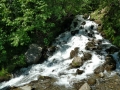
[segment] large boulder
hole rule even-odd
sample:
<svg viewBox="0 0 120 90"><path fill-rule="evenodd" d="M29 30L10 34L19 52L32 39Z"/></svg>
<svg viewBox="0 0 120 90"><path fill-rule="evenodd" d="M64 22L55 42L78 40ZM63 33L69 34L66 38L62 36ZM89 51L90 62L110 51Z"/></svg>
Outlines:
<svg viewBox="0 0 120 90"><path fill-rule="evenodd" d="M74 58L71 64L73 68L74 67L80 67L83 63L82 59L80 58L82 57L77 56L75 57Z"/></svg>
<svg viewBox="0 0 120 90"><path fill-rule="evenodd" d="M33 64L38 63L40 59L42 54L41 55L42 49L39 45L35 44L31 44L29 47L29 48L25 54L25 56L27 64Z"/></svg>

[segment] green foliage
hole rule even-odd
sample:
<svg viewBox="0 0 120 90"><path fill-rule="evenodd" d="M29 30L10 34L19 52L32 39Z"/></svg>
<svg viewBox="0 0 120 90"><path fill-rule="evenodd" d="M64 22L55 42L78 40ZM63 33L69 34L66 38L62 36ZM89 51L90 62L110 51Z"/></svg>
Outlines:
<svg viewBox="0 0 120 90"><path fill-rule="evenodd" d="M120 27L120 4L119 6L120 1L118 0L114 0L110 1L106 0L104 1L104 5L105 5L109 7L109 11L108 9L107 13L103 19L104 29L103 27L106 37L107 35L107 37L111 42L119 47L120 47L120 33L119 35L120 31L119 29ZM101 7L103 7L102 5Z"/></svg>
<svg viewBox="0 0 120 90"><path fill-rule="evenodd" d="M5 69L3 67L0 71L0 76L6 76L8 73L9 72Z"/></svg>
<svg viewBox="0 0 120 90"><path fill-rule="evenodd" d="M120 18L120 7L118 3L118 0L114 0L111 2L108 0L69 0L71 1L65 0L1 0L0 3L0 53L0 66L1 72L10 72L14 70L15 68L24 66L25 64L24 54L27 49L28 45L31 43L38 43L39 45L43 45L47 46L51 44L51 43L61 30L60 27L62 22L65 17L71 15L89 13L97 9L98 9L98 7L102 8L105 6L109 6L110 8L110 10L108 14L108 17L104 19L104 25L105 23L104 31L106 35L109 39L113 41L113 43L118 45L119 47L120 45L116 42L120 40L119 34L117 33L120 33L119 29L120 25L120 19L116 19L116 18ZM114 2L114 6L110 6L112 3ZM112 12L113 14L110 13ZM2 68L4 67L5 69Z"/></svg>

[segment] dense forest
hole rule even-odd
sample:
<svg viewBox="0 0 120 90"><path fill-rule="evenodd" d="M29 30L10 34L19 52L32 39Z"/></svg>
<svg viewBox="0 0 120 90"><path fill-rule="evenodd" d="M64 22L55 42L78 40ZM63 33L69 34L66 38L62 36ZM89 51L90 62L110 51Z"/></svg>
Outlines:
<svg viewBox="0 0 120 90"><path fill-rule="evenodd" d="M24 58L24 54L28 48L28 46L32 43L36 43L42 47L47 46L49 46L56 36L65 31L65 30L70 24L69 20L66 22L67 19L73 17L74 15L81 14L89 14L93 15L92 19L100 19L102 22L102 28L100 32L104 33L105 38L109 39L113 44L119 47L120 47L120 19L120 0L69 0L71 1L65 0L0 0L0 76L7 75L16 69L27 65ZM101 10L105 9L106 8L107 8L106 12L101 14ZM100 16L101 15L103 16L100 18L96 16ZM92 13L97 13L95 14Z"/></svg>

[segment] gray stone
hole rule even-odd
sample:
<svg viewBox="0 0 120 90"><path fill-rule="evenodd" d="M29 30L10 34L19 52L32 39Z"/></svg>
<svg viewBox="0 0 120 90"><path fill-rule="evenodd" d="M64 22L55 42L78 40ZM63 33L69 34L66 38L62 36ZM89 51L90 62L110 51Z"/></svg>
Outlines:
<svg viewBox="0 0 120 90"><path fill-rule="evenodd" d="M88 83L84 83L80 88L79 90L91 90L90 85L89 87Z"/></svg>
<svg viewBox="0 0 120 90"><path fill-rule="evenodd" d="M25 54L25 56L27 64L33 64L38 63L39 59L40 59L42 54L41 55L42 49L42 48L36 44L31 44L29 48Z"/></svg>
<svg viewBox="0 0 120 90"><path fill-rule="evenodd" d="M74 57L74 58L72 62L72 67L78 67L82 65L83 63L81 57L78 56Z"/></svg>
<svg viewBox="0 0 120 90"><path fill-rule="evenodd" d="M78 47L75 47L74 50L71 50L70 55L70 59L71 59L76 56L78 55L79 49Z"/></svg>

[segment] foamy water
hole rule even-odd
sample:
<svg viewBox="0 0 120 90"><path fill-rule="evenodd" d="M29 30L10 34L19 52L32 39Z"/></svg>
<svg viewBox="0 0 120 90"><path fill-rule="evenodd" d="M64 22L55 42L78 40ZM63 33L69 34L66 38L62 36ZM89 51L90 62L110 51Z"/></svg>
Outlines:
<svg viewBox="0 0 120 90"><path fill-rule="evenodd" d="M95 68L101 65L105 62L105 57L103 54L102 56L97 54L93 51L89 51L85 50L86 43L89 42L90 37L87 35L86 30L88 30L88 32L94 32L95 34L94 33L95 40L103 40L103 42L101 43L108 44L112 45L106 40L97 32L97 28L98 26L95 22L83 19L82 16L83 15L77 15L73 22L76 21L76 19L78 23L77 27L74 27L73 23L71 25L71 31L79 30L79 33L78 33L73 36L72 36L70 31L67 31L63 33L56 38L56 42L55 42L52 44L58 47L58 50L52 55L54 56L49 57L44 63L40 64L36 64L31 66L27 68L22 68L21 70L22 74L18 77L14 78L9 81L1 83L0 84L0 89L1 89L7 86L20 86L28 83L32 81L37 80L40 75L53 77L57 79L57 80L56 84L63 85L64 85L67 87L72 86L73 83L85 78L86 78L93 73ZM82 51L86 52L90 52L92 55L92 56L91 60L86 61L81 67L77 68L75 68L69 69L71 63L73 59L69 59L71 50L72 50L76 47L79 47L79 55L78 56L82 57L83 55L84 54L80 53ZM76 71L77 69L84 70L84 73L80 75L76 75ZM81 23L84 21L86 21L86 24L82 26L85 28L81 29L80 30ZM95 26L94 27L91 31L90 29L91 25ZM117 61L118 58L116 57L117 55L118 54L114 54L114 58L115 56ZM103 49L102 53L106 54L106 53ZM119 62L117 65L119 66Z"/></svg>

